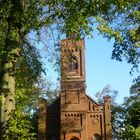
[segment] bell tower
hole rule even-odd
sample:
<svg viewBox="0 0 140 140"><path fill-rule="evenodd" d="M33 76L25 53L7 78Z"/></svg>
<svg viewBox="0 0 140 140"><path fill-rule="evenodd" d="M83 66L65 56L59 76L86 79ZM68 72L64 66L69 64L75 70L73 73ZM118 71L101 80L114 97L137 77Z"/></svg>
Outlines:
<svg viewBox="0 0 140 140"><path fill-rule="evenodd" d="M38 130L39 138L42 140L42 138L45 140L94 140L112 140L112 135L111 114L111 101L110 96L104 96L104 103L100 104L95 101L89 96L86 94L85 65L85 54L84 56L85 46L84 41L81 39L77 40L73 38L69 38L61 41L61 87L60 96L51 104L46 107L46 101L41 99L39 103L39 111Z"/></svg>
<svg viewBox="0 0 140 140"><path fill-rule="evenodd" d="M84 117L84 113L81 113L86 111L86 107L85 100L86 99L85 92L86 88L85 83L85 64L84 51L85 47L84 42L82 39L78 40L72 38L68 38L61 41L61 90L60 99L61 111L60 109L61 115L60 114L61 118L60 117L61 123L61 140L64 140L64 136L66 140L69 140L70 135L71 136L76 137L80 139L81 135L82 135L81 131L83 128L85 122L83 121L82 117Z"/></svg>
<svg viewBox="0 0 140 140"><path fill-rule="evenodd" d="M62 79L62 83L67 81L85 81L85 67L84 50L84 41L82 40L77 40L69 38L68 39L62 40L61 43L61 65Z"/></svg>

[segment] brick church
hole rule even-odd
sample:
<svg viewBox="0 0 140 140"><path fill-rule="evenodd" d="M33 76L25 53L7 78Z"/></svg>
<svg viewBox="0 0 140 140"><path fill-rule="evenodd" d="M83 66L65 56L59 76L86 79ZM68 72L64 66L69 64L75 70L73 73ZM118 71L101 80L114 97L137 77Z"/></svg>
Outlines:
<svg viewBox="0 0 140 140"><path fill-rule="evenodd" d="M47 106L47 102L45 99L41 98L39 102L39 107L38 130L38 139L41 140L112 140L111 114L110 111L110 96L104 96L104 104L99 104L96 102L86 94L85 68L85 53L84 55L85 48L83 40L76 40L72 38L68 38L61 41L61 86L60 97L54 101L51 105Z"/></svg>

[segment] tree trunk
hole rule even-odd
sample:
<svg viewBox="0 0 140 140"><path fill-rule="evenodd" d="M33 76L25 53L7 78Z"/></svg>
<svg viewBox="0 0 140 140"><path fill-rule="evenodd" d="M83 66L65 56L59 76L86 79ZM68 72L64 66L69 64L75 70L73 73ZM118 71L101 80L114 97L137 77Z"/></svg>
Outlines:
<svg viewBox="0 0 140 140"><path fill-rule="evenodd" d="M19 23L19 4L18 0L11 0L12 5L11 8L9 16L7 19L7 24L8 26L7 31L4 48L2 54L2 58L1 73L2 71L1 78L1 91L0 93L2 98L1 100L0 113L1 134L3 134L3 129L5 132L5 129L4 128L11 115L12 111L15 110L15 65L16 65L19 54L19 44L20 36L19 32L20 28Z"/></svg>

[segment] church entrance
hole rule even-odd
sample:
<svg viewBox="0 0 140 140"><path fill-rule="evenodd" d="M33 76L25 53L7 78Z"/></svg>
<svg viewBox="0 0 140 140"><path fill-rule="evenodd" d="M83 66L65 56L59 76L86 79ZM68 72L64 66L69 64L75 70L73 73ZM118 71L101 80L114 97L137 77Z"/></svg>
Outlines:
<svg viewBox="0 0 140 140"><path fill-rule="evenodd" d="M80 139L76 137L73 137L69 140L80 140Z"/></svg>

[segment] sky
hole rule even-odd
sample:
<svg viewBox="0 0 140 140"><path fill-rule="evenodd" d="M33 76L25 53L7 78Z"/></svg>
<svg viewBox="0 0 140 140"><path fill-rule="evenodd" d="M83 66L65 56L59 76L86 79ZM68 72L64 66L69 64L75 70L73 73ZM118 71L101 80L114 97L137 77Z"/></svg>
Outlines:
<svg viewBox="0 0 140 140"><path fill-rule="evenodd" d="M97 91L101 91L105 86L109 85L112 87L110 88L118 91L118 95L116 99L117 104L118 103L122 103L125 96L129 96L129 91L130 87L132 84L133 79L137 77L139 73L135 72L134 71L133 75L130 75L129 73L132 67L133 66L129 64L124 61L125 62L121 62L114 60L111 59L111 56L113 48L113 41L106 41L108 40L104 38L100 35L96 34L94 35L94 39L87 39L85 40L86 52L86 58L85 56L86 62L86 76L87 90L87 94L94 98L94 96Z"/></svg>
<svg viewBox="0 0 140 140"><path fill-rule="evenodd" d="M123 99L125 96L129 96L129 91L130 87L132 84L133 79L137 77L139 73L135 72L131 76L129 73L132 67L131 65L126 63L124 60L124 62L120 62L111 59L111 56L113 48L113 41L108 41L96 32L95 31L94 38L94 39L88 38L90 39L85 39L85 52L86 72L86 84L87 86L86 93L92 97L92 98L96 98L94 96L97 91L101 91L105 86L110 85L111 89L116 90L118 91L118 95L116 99L116 102L120 104L123 103ZM56 81L57 77L57 73L53 71L52 66L49 66L48 69L49 70L47 73L48 78L54 83L59 83Z"/></svg>

